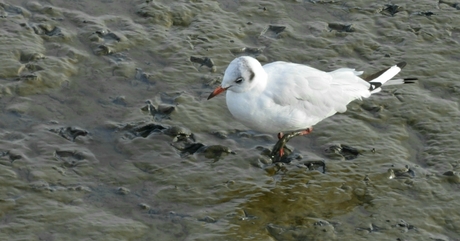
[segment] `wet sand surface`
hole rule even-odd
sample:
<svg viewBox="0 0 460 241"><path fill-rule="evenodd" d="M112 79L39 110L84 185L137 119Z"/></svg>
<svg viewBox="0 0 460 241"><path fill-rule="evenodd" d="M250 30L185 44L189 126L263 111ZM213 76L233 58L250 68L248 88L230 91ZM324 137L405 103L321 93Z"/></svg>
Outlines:
<svg viewBox="0 0 460 241"><path fill-rule="evenodd" d="M223 0L161 1L76 0L30 1L0 0L0 240L460 240L459 110L460 6L454 1L404 1L387 4L380 1L250 1ZM275 136L250 131L235 120L228 111L222 95L207 102L206 97L219 83L228 63L239 55L252 55L264 63L280 60L302 63L327 71L343 67L355 68L369 74L402 61L409 63L399 76L419 78L418 83L397 87L391 86L368 99L351 103L347 112L333 116L316 125L312 134L292 139L288 145L292 151L289 163L273 163L265 154L276 142Z"/></svg>

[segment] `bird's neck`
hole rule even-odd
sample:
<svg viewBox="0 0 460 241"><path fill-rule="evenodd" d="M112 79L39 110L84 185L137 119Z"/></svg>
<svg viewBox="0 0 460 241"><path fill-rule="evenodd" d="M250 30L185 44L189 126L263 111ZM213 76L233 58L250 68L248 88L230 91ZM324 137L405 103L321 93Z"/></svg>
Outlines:
<svg viewBox="0 0 460 241"><path fill-rule="evenodd" d="M253 81L254 82L253 88L252 86L253 91L262 91L266 88L268 79L268 76L264 69L261 66L260 70L258 70L256 75Z"/></svg>

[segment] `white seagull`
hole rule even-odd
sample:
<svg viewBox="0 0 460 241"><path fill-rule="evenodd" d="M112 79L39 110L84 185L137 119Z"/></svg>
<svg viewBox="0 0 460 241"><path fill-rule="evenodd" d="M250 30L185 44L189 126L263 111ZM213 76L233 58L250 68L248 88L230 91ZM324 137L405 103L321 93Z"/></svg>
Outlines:
<svg viewBox="0 0 460 241"><path fill-rule="evenodd" d="M226 99L227 106L232 115L246 126L257 131L267 133L278 133L279 140L272 152L272 158L277 154L282 157L284 144L294 136L309 134L312 130L312 126L324 119L333 115L338 112L345 112L349 103L354 100L368 97L372 94L380 91L383 84L388 85L410 83L415 79L392 79L407 63L402 62L364 78L359 77L363 72L348 68L341 68L331 72L325 72L305 65L279 61L262 66L259 61L252 57L242 56L233 60L226 69L221 86L217 87L209 96L208 100L227 90ZM282 132L291 133L283 136Z"/></svg>

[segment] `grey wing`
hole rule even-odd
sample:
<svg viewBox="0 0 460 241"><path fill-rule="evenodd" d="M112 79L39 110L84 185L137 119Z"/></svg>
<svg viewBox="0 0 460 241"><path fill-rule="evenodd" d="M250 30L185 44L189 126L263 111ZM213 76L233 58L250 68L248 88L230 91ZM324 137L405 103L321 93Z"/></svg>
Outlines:
<svg viewBox="0 0 460 241"><path fill-rule="evenodd" d="M361 84L362 80L357 77L355 72L351 71L339 71L335 73L327 73L304 65L290 64L290 66L286 66L281 69L284 70L279 72L280 68L267 71L270 77L268 81L272 81L269 87L274 102L288 110L290 117L294 121L303 121L299 119L308 119L313 125L325 118L330 116L338 112L345 112L347 104L356 99L370 95L366 84Z"/></svg>

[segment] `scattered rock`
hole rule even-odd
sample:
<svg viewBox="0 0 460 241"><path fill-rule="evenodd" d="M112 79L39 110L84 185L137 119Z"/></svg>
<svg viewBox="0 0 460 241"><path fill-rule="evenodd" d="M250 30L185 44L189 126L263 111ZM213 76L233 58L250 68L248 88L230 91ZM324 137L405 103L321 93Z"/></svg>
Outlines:
<svg viewBox="0 0 460 241"><path fill-rule="evenodd" d="M145 138L154 133L159 133L173 137L173 141L169 144L180 151L180 156L183 157L197 153L203 153L204 156L209 159L213 159L216 161L227 154L236 154L228 148L224 146L218 145L207 146L203 144L196 141L194 136L192 132L185 128L176 126L168 127L153 123L143 123L143 124L134 126L128 125L121 128L131 134L133 136L128 136L128 138L132 139L136 137L141 137Z"/></svg>
<svg viewBox="0 0 460 241"><path fill-rule="evenodd" d="M71 168L76 167L82 164L86 164L87 162L84 155L78 152L72 151L54 151L54 156L57 160L61 162L63 166Z"/></svg>
<svg viewBox="0 0 460 241"><path fill-rule="evenodd" d="M439 0L439 3L446 4L458 10L460 10L460 3L456 2L454 2L446 0Z"/></svg>
<svg viewBox="0 0 460 241"><path fill-rule="evenodd" d="M152 133L156 133L161 132L167 128L163 126L153 123L148 123L143 125L134 127L129 130L127 130L135 136L133 137L141 137L145 138L149 136Z"/></svg>
<svg viewBox="0 0 460 241"><path fill-rule="evenodd" d="M370 223L368 227L361 228L361 227L356 228L356 230L364 230L369 232L370 233L375 232L379 232L383 230L384 230L384 229L372 223Z"/></svg>
<svg viewBox="0 0 460 241"><path fill-rule="evenodd" d="M389 179L405 179L409 178L411 179L415 177L415 173L412 169L411 170L407 164L405 167L405 168L398 169L396 168L392 168L388 169L388 170Z"/></svg>
<svg viewBox="0 0 460 241"><path fill-rule="evenodd" d="M432 13L434 12L428 11L424 11L416 13L418 15L429 17L436 14Z"/></svg>
<svg viewBox="0 0 460 241"><path fill-rule="evenodd" d="M333 145L329 147L324 151L326 155L331 156L338 155L346 159L347 160L351 160L357 158L360 153L362 152L357 149L347 145L341 144L338 145Z"/></svg>
<svg viewBox="0 0 460 241"><path fill-rule="evenodd" d="M355 30L351 24L347 25L346 24L334 23L329 23L328 26L330 29L330 31L334 30L340 32L355 32Z"/></svg>
<svg viewBox="0 0 460 241"><path fill-rule="evenodd" d="M117 105L125 106L127 105L126 98L125 96L117 96L112 102Z"/></svg>
<svg viewBox="0 0 460 241"><path fill-rule="evenodd" d="M281 33L285 31L286 27L287 26L277 25L269 25L268 27L263 30L260 34L271 38L279 38Z"/></svg>
<svg viewBox="0 0 460 241"><path fill-rule="evenodd" d="M143 203L139 203L138 206L142 209L146 210L150 210L151 209L150 205Z"/></svg>
<svg viewBox="0 0 460 241"><path fill-rule="evenodd" d="M112 54L113 52L109 46L102 44L100 45L99 45L93 50L95 55L101 56L108 55Z"/></svg>
<svg viewBox="0 0 460 241"><path fill-rule="evenodd" d="M58 27L49 23L42 23L34 25L33 24L32 28L37 35L46 35L52 37L58 36L60 37L64 36L63 31Z"/></svg>
<svg viewBox="0 0 460 241"><path fill-rule="evenodd" d="M37 74L31 73L23 73L25 74L21 74L17 79L18 81L22 81L27 82L37 81L39 80L39 76Z"/></svg>
<svg viewBox="0 0 460 241"><path fill-rule="evenodd" d="M208 223L213 223L217 222L216 219L213 218L209 216L207 216L203 218L199 218L196 220Z"/></svg>
<svg viewBox="0 0 460 241"><path fill-rule="evenodd" d="M200 64L200 67L205 66L211 68L211 72L216 72L216 67L212 59L208 57L202 57L204 58L198 57L191 56L189 61Z"/></svg>
<svg viewBox="0 0 460 241"><path fill-rule="evenodd" d="M12 153L13 152L8 151L4 151L0 150L0 158L3 157L4 157L8 156L11 163L15 161L16 160L24 158L21 155Z"/></svg>
<svg viewBox="0 0 460 241"><path fill-rule="evenodd" d="M150 100L147 100L146 102L146 106L142 107L141 110L144 111L148 112L153 116L155 120L159 121L163 119L170 119L170 114L175 110L175 106L162 104L157 107L154 106Z"/></svg>
<svg viewBox="0 0 460 241"><path fill-rule="evenodd" d="M117 193L121 195L126 195L130 193L130 190L127 188L124 187L120 187L117 189Z"/></svg>
<svg viewBox="0 0 460 241"><path fill-rule="evenodd" d="M399 5L391 4L386 4L382 12L384 12L388 13L392 16L393 16L401 10L401 7L397 6Z"/></svg>
<svg viewBox="0 0 460 241"><path fill-rule="evenodd" d="M269 25L268 30L274 32L276 34L278 34L282 32L286 29L286 26L274 25Z"/></svg>
<svg viewBox="0 0 460 241"><path fill-rule="evenodd" d="M191 154L193 154L197 152L206 145L202 144L203 143L185 143L185 145L183 146L171 143L172 146L181 151L181 157L185 157Z"/></svg>
<svg viewBox="0 0 460 241"><path fill-rule="evenodd" d="M243 54L246 55L250 55L257 56L263 53L265 47L245 47L241 48L233 49L230 51L235 55Z"/></svg>
<svg viewBox="0 0 460 241"><path fill-rule="evenodd" d="M173 142L180 142L191 143L195 142L195 139L193 133L191 133L191 131L183 127L173 126L164 130L163 133L169 136L170 136L174 137Z"/></svg>
<svg viewBox="0 0 460 241"><path fill-rule="evenodd" d="M24 15L24 10L20 7L15 6L13 5L1 3L0 7L7 13L19 15ZM7 16L6 13L5 15Z"/></svg>
<svg viewBox="0 0 460 241"><path fill-rule="evenodd" d="M444 173L442 173L444 174L442 175L446 177L448 182L453 184L457 184L460 183L460 176L458 172L452 171L448 171Z"/></svg>
<svg viewBox="0 0 460 241"><path fill-rule="evenodd" d="M203 153L205 157L209 159L213 159L216 161L217 161L224 156L230 154L237 154L228 148L228 147L220 145L211 145L213 146L208 146L204 148Z"/></svg>
<svg viewBox="0 0 460 241"><path fill-rule="evenodd" d="M393 227L395 227L399 229L402 229L403 232L406 232L410 230L415 230L416 228L416 227L406 222L405 220L401 219L400 219L396 225L393 225Z"/></svg>
<svg viewBox="0 0 460 241"><path fill-rule="evenodd" d="M77 127L61 127L63 128L54 129L50 129L49 131L57 133L61 136L70 141L74 142L77 137L80 136L86 136L89 132L85 130L81 129Z"/></svg>
<svg viewBox="0 0 460 241"><path fill-rule="evenodd" d="M121 38L119 36L112 32L109 32L108 30L106 31L97 31L94 33L98 35L98 36L106 41L110 41L119 42L121 41Z"/></svg>
<svg viewBox="0 0 460 241"><path fill-rule="evenodd" d="M46 182L46 181L38 180L40 181L35 181L30 183L30 188L33 190L37 191L41 191L54 192L55 190L54 188L50 187L49 183Z"/></svg>
<svg viewBox="0 0 460 241"><path fill-rule="evenodd" d="M152 75L144 72L142 69L138 68L136 68L136 70L135 79L139 80L145 83L152 83L152 79L151 81L150 78Z"/></svg>
<svg viewBox="0 0 460 241"><path fill-rule="evenodd" d="M371 103L363 103L361 106L363 109L375 115L379 113L386 108L384 106Z"/></svg>
<svg viewBox="0 0 460 241"><path fill-rule="evenodd" d="M320 161L306 161L302 163L302 164L306 166L310 171L315 170L319 171L324 174L325 172L326 174L326 163L322 160Z"/></svg>

